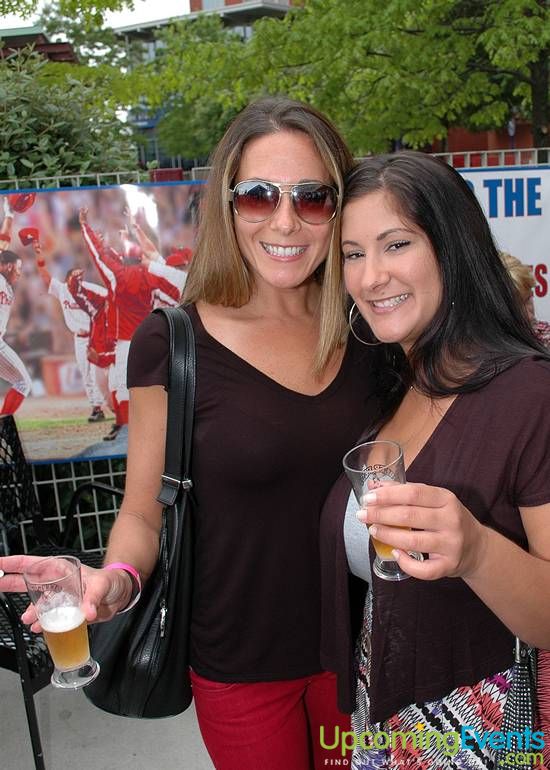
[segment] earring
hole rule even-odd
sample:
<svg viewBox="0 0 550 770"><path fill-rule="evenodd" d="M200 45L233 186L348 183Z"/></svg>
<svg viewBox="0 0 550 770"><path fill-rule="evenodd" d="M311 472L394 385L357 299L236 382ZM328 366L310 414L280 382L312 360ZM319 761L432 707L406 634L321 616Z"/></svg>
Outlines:
<svg viewBox="0 0 550 770"><path fill-rule="evenodd" d="M356 339L363 344L369 346L377 346L383 344L381 341L373 342L367 342L359 337L355 331L353 327L353 320L352 316L355 308L356 311L357 309L356 303L354 302L351 308L349 313L348 324L351 332Z"/></svg>

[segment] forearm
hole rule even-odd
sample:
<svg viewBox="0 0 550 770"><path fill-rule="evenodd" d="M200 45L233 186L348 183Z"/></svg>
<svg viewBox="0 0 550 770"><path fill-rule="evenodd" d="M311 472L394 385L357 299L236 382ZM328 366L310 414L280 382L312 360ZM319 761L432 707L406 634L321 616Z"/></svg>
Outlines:
<svg viewBox="0 0 550 770"><path fill-rule="evenodd" d="M45 287L49 288L51 281L51 276L47 268L46 268L44 259L40 256L37 260L37 270L40 277Z"/></svg>
<svg viewBox="0 0 550 770"><path fill-rule="evenodd" d="M105 557L105 564L117 562L127 563L131 565L139 572L142 582L146 581L154 569L158 557L159 543L159 529L153 526L143 517L130 511L126 511L122 508L112 528Z"/></svg>
<svg viewBox="0 0 550 770"><path fill-rule="evenodd" d="M113 273L115 276L121 271L121 264L116 260L111 259L108 254L103 241L88 223L83 223L81 227L84 240L92 260L105 285L114 289L113 282Z"/></svg>
<svg viewBox="0 0 550 770"><path fill-rule="evenodd" d="M105 562L126 562L138 570L143 581L147 579L153 570L158 557L160 531L162 520L162 505L155 500L160 487L164 456L167 396L162 386L130 389L130 404L128 444L128 454L125 495L119 514L111 530Z"/></svg>
<svg viewBox="0 0 550 770"><path fill-rule="evenodd" d="M0 228L0 233L3 237L2 240L8 243L11 241L12 230L13 222L13 214L5 217Z"/></svg>
<svg viewBox="0 0 550 770"><path fill-rule="evenodd" d="M159 254L156 246L137 223L134 226L134 231L139 244L143 251L148 255L157 255L154 257L150 256L151 259L156 259Z"/></svg>
<svg viewBox="0 0 550 770"><path fill-rule="evenodd" d="M463 579L467 584L488 607L512 632L526 643L546 649L550 648L550 595L550 562L530 554L502 535L486 527L482 527L483 544L475 564Z"/></svg>

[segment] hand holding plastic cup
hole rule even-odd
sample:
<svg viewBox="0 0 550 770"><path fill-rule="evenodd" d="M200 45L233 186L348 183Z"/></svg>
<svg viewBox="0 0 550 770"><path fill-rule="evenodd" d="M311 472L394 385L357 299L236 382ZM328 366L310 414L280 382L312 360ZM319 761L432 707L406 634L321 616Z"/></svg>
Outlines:
<svg viewBox="0 0 550 770"><path fill-rule="evenodd" d="M370 442L366 442L351 449L343 458L344 469L351 482L354 493L359 505L364 506L364 496L370 491L380 486L388 484L402 484L406 482L403 452L401 447L398 443L387 440L377 440ZM373 546L376 553L376 557L373 563L373 572L382 579L392 581L400 581L411 577L401 569L392 554L392 547L372 537ZM422 553L408 552L412 557L423 561Z"/></svg>
<svg viewBox="0 0 550 770"><path fill-rule="evenodd" d="M85 686L96 678L100 670L99 665L90 655L87 625L81 606L83 597L81 577L81 563L76 557L70 556L42 558L26 570L23 576L32 602L43 630L43 634L55 667L51 679L52 684L57 688L75 689Z"/></svg>

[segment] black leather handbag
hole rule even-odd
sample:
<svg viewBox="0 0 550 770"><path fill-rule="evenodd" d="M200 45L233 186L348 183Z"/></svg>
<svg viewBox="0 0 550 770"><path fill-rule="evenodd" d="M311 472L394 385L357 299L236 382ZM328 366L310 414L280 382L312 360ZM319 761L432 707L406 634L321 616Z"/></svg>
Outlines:
<svg viewBox="0 0 550 770"><path fill-rule="evenodd" d="M195 385L195 344L190 318L182 308L166 308L161 310L168 320L170 331L170 356L167 429L164 472L158 500L164 505L158 561L154 571L145 584L141 598L133 609L106 622L91 626L91 653L101 666L100 676L84 689L86 696L96 706L110 713L131 717L156 718L179 714L191 704L192 696L188 665L189 632L192 578L193 541L190 490L192 486L190 471Z"/></svg>

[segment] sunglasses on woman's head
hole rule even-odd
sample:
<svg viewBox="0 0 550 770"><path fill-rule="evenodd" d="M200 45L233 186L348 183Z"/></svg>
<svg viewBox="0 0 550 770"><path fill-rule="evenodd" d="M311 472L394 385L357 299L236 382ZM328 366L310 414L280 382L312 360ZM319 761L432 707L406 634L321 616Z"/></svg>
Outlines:
<svg viewBox="0 0 550 770"><path fill-rule="evenodd" d="M328 223L336 213L338 201L338 192L333 186L319 182L305 182L287 185L261 180L253 179L239 182L229 191L229 199L233 204L234 210L240 218L251 223L257 223L267 220L277 210L283 194L289 194L296 214L302 220L306 223L315 225Z"/></svg>

